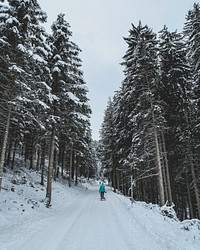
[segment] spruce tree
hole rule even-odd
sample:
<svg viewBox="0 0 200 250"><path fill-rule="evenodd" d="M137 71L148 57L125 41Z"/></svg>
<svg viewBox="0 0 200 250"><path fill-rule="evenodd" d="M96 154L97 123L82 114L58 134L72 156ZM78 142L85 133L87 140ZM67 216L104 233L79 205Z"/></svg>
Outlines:
<svg viewBox="0 0 200 250"><path fill-rule="evenodd" d="M137 27L132 24L132 28L129 32L129 37L124 39L128 45L128 49L124 57L124 62L121 64L125 66L125 78L123 84L123 89L124 93L123 98L128 104L125 110L129 110L127 115L129 127L131 127L132 134L130 152L127 158L129 162L129 167L134 171L135 179L139 181L138 186L141 186L143 190L143 198L149 196L149 199L155 199L152 193L148 193L148 190L153 184L152 180L158 172L158 187L160 191L159 197L161 205L165 203L163 181L160 157L160 150L158 146L158 138L165 126L165 121L163 115L163 110L162 103L159 96L158 90L160 86L158 66L157 43L156 34L147 26L142 26L141 21ZM156 169L154 166L156 161Z"/></svg>
<svg viewBox="0 0 200 250"><path fill-rule="evenodd" d="M75 159L77 162L80 157L80 154L76 152L82 152L87 149L89 140L87 132L90 125L89 120L91 111L88 104L87 91L83 77L83 73L80 69L81 65L81 61L79 58L79 54L80 50L76 44L71 41L72 34L69 23L65 19L63 14L59 14L56 20L52 25L52 35L47 40L48 44L51 49L52 53L49 59L49 64L52 77L52 93L55 98L52 104L53 114L56 120L55 129L58 131L54 134L58 136L60 146L65 147L59 157L60 159L64 159L64 153L68 152L67 156L70 162L68 171L69 173L69 186L71 186L71 182L74 176Z"/></svg>
<svg viewBox="0 0 200 250"><path fill-rule="evenodd" d="M171 178L173 197L173 201L176 205L179 218L184 214L184 210L180 205L184 203L188 204L187 195L186 182L185 177L188 173L184 170L188 168L185 165L185 159L187 143L184 142L187 137L187 114L189 107L189 98L188 93L190 88L189 84L190 68L186 60L186 53L185 42L182 34L178 33L177 31L173 32L169 32L166 26L160 32L159 52L161 81L162 81L162 87L159 92L161 97L165 104L164 107L164 113L167 129L165 132L165 144L168 157L169 171Z"/></svg>
<svg viewBox="0 0 200 250"><path fill-rule="evenodd" d="M114 192L116 190L117 186L116 172L117 164L116 157L117 159L117 153L115 149L116 138L114 122L114 115L113 110L114 112L113 105L113 100L110 99L112 98L109 98L106 109L104 115L103 122L101 126L100 134L99 149L102 166L103 173L104 177L106 177L110 180L112 181L112 187L114 188Z"/></svg>
<svg viewBox="0 0 200 250"><path fill-rule="evenodd" d="M200 138L199 128L200 120L200 74L200 66L199 62L200 48L200 43L199 39L200 33L200 7L199 3L195 3L192 10L189 10L186 18L186 22L184 26L184 33L186 37L187 53L187 59L191 68L192 78L192 85L190 97L191 99L191 108L189 111L187 116L188 120L188 126L189 134L188 132L187 161L188 165L190 166L188 170L191 176L189 180L189 186L191 181L194 187L193 191L190 195L191 203L191 207L192 214L190 216L200 218L200 200L199 193L200 187L198 166Z"/></svg>
<svg viewBox="0 0 200 250"><path fill-rule="evenodd" d="M9 92L10 103L10 111L12 111L11 121L10 130L11 135L9 137L11 145L13 141L14 148L20 142L25 145L25 158L30 160L29 166L33 168L33 162L34 146L40 136L44 133L45 127L45 116L50 100L50 88L46 82L49 77L47 62L48 47L45 48L45 40L46 36L45 31L39 23L46 21L46 15L40 8L37 1L15 1L9 0L7 8L1 8L2 12L1 19L1 24L0 34L4 39L2 41L5 48L4 58L6 58L7 64L4 75L6 74L10 79L6 87ZM12 87L8 90L11 83Z"/></svg>

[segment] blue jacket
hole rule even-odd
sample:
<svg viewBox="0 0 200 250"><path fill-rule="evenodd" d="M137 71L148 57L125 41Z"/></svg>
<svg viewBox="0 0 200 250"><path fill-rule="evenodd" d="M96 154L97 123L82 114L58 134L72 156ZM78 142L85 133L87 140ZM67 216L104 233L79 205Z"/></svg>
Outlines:
<svg viewBox="0 0 200 250"><path fill-rule="evenodd" d="M105 186L103 182L100 186L99 191L100 192L105 192Z"/></svg>

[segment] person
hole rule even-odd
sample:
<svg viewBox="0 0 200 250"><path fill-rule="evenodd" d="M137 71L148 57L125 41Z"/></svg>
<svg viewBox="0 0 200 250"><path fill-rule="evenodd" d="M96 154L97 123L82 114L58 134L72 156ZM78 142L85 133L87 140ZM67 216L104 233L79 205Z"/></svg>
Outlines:
<svg viewBox="0 0 200 250"><path fill-rule="evenodd" d="M104 193L106 192L105 189L105 184L102 182L99 189L100 196L101 200L105 200Z"/></svg>

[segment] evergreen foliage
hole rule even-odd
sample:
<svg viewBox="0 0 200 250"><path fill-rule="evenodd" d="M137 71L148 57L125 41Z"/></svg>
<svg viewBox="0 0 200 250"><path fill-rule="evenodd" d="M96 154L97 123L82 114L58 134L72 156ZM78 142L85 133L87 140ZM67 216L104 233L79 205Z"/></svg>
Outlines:
<svg viewBox="0 0 200 250"><path fill-rule="evenodd" d="M194 4L194 8L188 12L183 32L169 32L166 26L159 32L159 39L147 25L143 26L140 21L138 27L132 24L128 38L124 38L128 48L123 58L124 74L124 79L120 88L114 96L112 104L109 99L102 126L100 142L102 169L109 169L109 173L116 172L115 176L112 180L112 186L126 195L131 196L132 200L142 200L149 202L172 205L174 202L177 215L181 220L189 218L200 218L200 203L199 190L200 186L199 157L199 62L200 4ZM111 137L115 143L111 144ZM113 153L115 160L113 164Z"/></svg>
<svg viewBox="0 0 200 250"><path fill-rule="evenodd" d="M2 52L0 58L1 94L1 103L0 107L1 121L1 132L0 141L2 142L0 175L2 183L3 171L3 167L10 167L16 170L16 152L20 153L20 158L24 159L25 165L31 169L41 170L41 184L44 185L45 177L47 172L47 206L51 206L51 192L52 178L56 179L59 175L61 169L62 176L70 176L70 182L74 181L78 182L78 178L81 174L89 178L95 174L94 153L91 147L92 141L90 127L90 118L91 110L89 105L87 96L88 92L81 68L81 61L78 55L81 51L75 43L71 39L73 33L69 30L70 26L65 20L63 14L58 15L57 19L52 25L52 34L48 34L42 25L47 19L47 15L40 7L36 0L8 0L6 4L0 3L0 44ZM48 172L45 159L49 161ZM7 148L6 155L4 151L5 147ZM5 130L8 137L4 136Z"/></svg>

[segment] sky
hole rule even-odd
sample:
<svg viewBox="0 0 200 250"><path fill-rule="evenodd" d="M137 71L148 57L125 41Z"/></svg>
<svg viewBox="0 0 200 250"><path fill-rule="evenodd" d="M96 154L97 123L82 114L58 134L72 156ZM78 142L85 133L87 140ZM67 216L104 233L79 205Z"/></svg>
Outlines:
<svg viewBox="0 0 200 250"><path fill-rule="evenodd" d="M50 33L50 26L56 19L58 14L63 13L65 14L66 21L70 24L73 35L72 39L79 47L82 51L80 55L82 62L82 69L84 73L84 78L89 90L88 96L90 105L92 110L91 121L92 137L95 141L99 139L99 133L109 97L113 97L115 91L119 90L124 77L123 72L123 67L119 64L123 61L122 58L126 53L127 47L123 37L128 37L131 24L138 25L140 20L143 25L147 25L157 33L166 25L170 31L182 31L186 16L189 10L193 8L194 0L59 0L55 1L51 0L37 0L43 10L47 12L48 20L45 26L46 30Z"/></svg>
<svg viewBox="0 0 200 250"><path fill-rule="evenodd" d="M113 192L110 187L106 186L106 201L100 201L98 189L99 189L99 183L85 180L77 186L68 187L67 183L59 181L53 182L52 191L52 204L51 208L45 208L45 187L39 184L40 173L23 168L22 172L16 175L8 170L4 173L3 184L8 190L2 189L0 197L0 250L79 250L171 250L199 250L200 242L200 220L194 219L181 222L162 215L163 207L138 201L132 204L129 198ZM26 184L20 184L20 180L27 180ZM14 184L11 182L14 178L18 184ZM12 187L14 192L9 189Z"/></svg>

